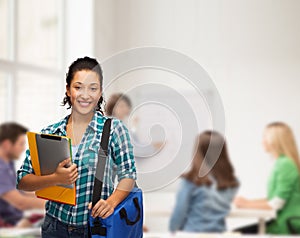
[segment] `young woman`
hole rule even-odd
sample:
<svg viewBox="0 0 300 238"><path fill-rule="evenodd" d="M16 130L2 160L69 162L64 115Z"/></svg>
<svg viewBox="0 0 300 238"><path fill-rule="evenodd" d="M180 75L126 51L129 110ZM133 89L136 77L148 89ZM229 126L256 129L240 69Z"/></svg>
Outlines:
<svg viewBox="0 0 300 238"><path fill-rule="evenodd" d="M242 208L269 209L274 209L277 211L277 215L276 219L268 224L267 229L267 233L280 234L287 234L291 232L288 226L288 220L293 217L300 215L300 208L299 204L300 200L300 173L299 175L300 167L299 156L292 130L285 123L279 122L268 124L264 132L263 141L263 145L266 151L276 160L268 182L268 191L266 199L251 200L240 197L235 199L235 206ZM243 233L257 233L257 225L240 229ZM300 230L300 222L295 223L298 226L293 228Z"/></svg>
<svg viewBox="0 0 300 238"><path fill-rule="evenodd" d="M51 237L55 238L64 237L88 237L88 219L92 196L93 184L103 126L107 118L102 115L101 106L103 100L102 93L103 81L102 70L98 62L94 59L87 57L77 59L72 63L67 74L66 81L66 97L64 98L63 105L68 105L71 110L71 114L67 116L60 121L43 129L41 133L54 134L71 137L72 141L73 164L67 168L64 166L70 163L70 159L61 162L53 174L45 176L36 176L31 164L29 151L18 173L18 188L27 191L34 191L59 184L72 184L76 181L76 205L72 206L55 202L48 201L46 205L46 217L42 229L42 237ZM103 184L101 199L92 210L92 216L106 218L112 214L115 208L129 193L133 187L136 179L136 172L132 146L130 140L127 128L118 119L113 119L111 129L108 152L109 155L107 160ZM117 166L117 174L119 183L115 189L112 179L112 170L113 166Z"/></svg>
<svg viewBox="0 0 300 238"><path fill-rule="evenodd" d="M182 175L182 183L177 195L176 204L171 217L169 228L171 232L182 230L188 232L223 232L225 229L225 218L229 211L231 203L236 193L238 186L238 182L234 174L234 170L229 158L224 138L218 132L206 131L197 138L197 143L196 152L190 170L186 173ZM199 173L201 166L212 167L210 171L206 176L200 177ZM222 148L219 155L214 148ZM214 165L212 163L216 161Z"/></svg>

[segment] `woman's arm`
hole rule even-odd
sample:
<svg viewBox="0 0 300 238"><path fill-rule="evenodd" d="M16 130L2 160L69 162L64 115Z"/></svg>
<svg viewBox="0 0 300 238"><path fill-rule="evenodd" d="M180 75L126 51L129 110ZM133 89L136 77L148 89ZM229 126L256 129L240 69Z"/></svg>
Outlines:
<svg viewBox="0 0 300 238"><path fill-rule="evenodd" d="M119 183L117 187L110 197L106 200L100 199L95 205L92 210L91 214L94 218L99 216L103 218L106 218L112 214L113 214L114 210L118 204L122 202L129 194L132 189L133 189L135 182L135 180L126 178L123 178ZM92 203L89 204L89 209L91 209Z"/></svg>
<svg viewBox="0 0 300 238"><path fill-rule="evenodd" d="M136 171L134 158L133 153L133 148L130 141L130 137L127 128L123 125L121 121L114 119L112 122L114 130L112 132L111 141L110 139L111 146L111 155L114 161L117 166L118 185L114 192L109 196L107 200L100 199L93 208L91 202L87 208L92 209L91 216L95 217L99 216L103 218L107 218L109 216L113 213L116 206L126 198L134 186L136 178Z"/></svg>
<svg viewBox="0 0 300 238"><path fill-rule="evenodd" d="M16 208L22 211L32 209L43 209L45 206L45 201L41 199L34 197L28 196L23 194L19 191L16 189L13 190L8 192L3 195L2 196L1 198L9 204L15 208Z"/></svg>
<svg viewBox="0 0 300 238"><path fill-rule="evenodd" d="M117 187L113 193L107 200L114 208L126 198L132 190L135 184L135 180L127 178L123 178L119 183Z"/></svg>
<svg viewBox="0 0 300 238"><path fill-rule="evenodd" d="M67 184L65 185L73 184L76 180L78 176L77 168L76 164L72 164L70 167L66 168L64 167L70 163L70 159L66 159L60 163L59 164L54 174L42 176L38 176L34 174L28 174L21 178L17 186L18 189L26 191L36 191L45 188L58 185L59 184Z"/></svg>
<svg viewBox="0 0 300 238"><path fill-rule="evenodd" d="M273 175L276 179L274 183L276 186L270 188L272 196L269 200L265 199L253 200L249 200L241 197L235 198L234 204L238 207L242 208L265 209L272 209L279 210L283 208L286 202L294 191L294 186L295 182L299 177L298 170L295 164L289 159L284 159L276 162L276 169L273 170Z"/></svg>
<svg viewBox="0 0 300 238"><path fill-rule="evenodd" d="M235 197L234 204L239 208L257 209L260 209L271 210L272 208L269 204L267 199L260 199L252 200L241 197L237 197L236 199Z"/></svg>
<svg viewBox="0 0 300 238"><path fill-rule="evenodd" d="M29 175L25 175L19 182L17 186L17 187L19 190L28 191L36 191L45 188L53 186L57 185L56 184L54 174L43 176L38 176L34 174L27 174Z"/></svg>

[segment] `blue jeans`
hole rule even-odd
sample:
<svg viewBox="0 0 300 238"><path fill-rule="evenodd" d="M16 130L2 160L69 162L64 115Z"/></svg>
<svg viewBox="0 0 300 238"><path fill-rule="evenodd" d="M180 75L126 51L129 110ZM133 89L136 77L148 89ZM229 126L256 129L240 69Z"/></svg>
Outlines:
<svg viewBox="0 0 300 238"><path fill-rule="evenodd" d="M46 215L44 222L42 225L42 238L69 238L67 237L74 238L89 238L89 234L88 225L84 225L78 226L70 225L63 223L52 217L48 215Z"/></svg>

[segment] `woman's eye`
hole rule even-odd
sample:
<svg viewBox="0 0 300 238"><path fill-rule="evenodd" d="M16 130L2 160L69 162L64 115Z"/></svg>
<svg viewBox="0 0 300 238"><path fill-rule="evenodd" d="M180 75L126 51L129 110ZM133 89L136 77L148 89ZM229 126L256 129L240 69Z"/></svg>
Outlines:
<svg viewBox="0 0 300 238"><path fill-rule="evenodd" d="M75 89L79 90L81 87L77 86L75 86Z"/></svg>
<svg viewBox="0 0 300 238"><path fill-rule="evenodd" d="M96 91L98 89L96 88L91 88L92 91Z"/></svg>

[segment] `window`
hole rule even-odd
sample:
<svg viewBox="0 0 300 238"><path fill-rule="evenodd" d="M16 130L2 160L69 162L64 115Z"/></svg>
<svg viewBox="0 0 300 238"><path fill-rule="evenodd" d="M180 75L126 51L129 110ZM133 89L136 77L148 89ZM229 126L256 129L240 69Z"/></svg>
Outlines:
<svg viewBox="0 0 300 238"><path fill-rule="evenodd" d="M64 94L64 52L62 48L64 40L64 0L0 0L0 92L0 122L11 120L16 121L31 129L39 130L46 125L53 122L55 115L56 119L61 117L60 103Z"/></svg>
<svg viewBox="0 0 300 238"><path fill-rule="evenodd" d="M10 0L0 0L0 43L0 58L7 59L9 56L9 32L8 28L9 22L8 16L9 18L9 5L8 1Z"/></svg>
<svg viewBox="0 0 300 238"><path fill-rule="evenodd" d="M56 121L59 114L60 102L63 100L60 97L62 93L59 89L63 82L63 79L60 77L50 76L24 71L20 71L17 75L16 86L17 90L16 94L18 95L15 102L15 119L20 122L24 123L26 125L30 125L30 129L39 131L43 127Z"/></svg>
<svg viewBox="0 0 300 238"><path fill-rule="evenodd" d="M19 61L45 67L56 68L60 68L59 61L60 63L60 37L61 39L60 30L61 20L59 14L60 1L54 0L42 1L38 0L18 0L18 22L17 55Z"/></svg>
<svg viewBox="0 0 300 238"><path fill-rule="evenodd" d="M6 106L4 105L7 105L7 81L8 75L2 72L0 72L0 123L6 120Z"/></svg>

